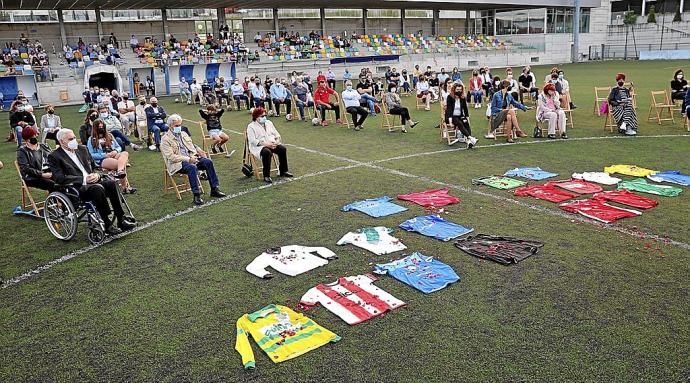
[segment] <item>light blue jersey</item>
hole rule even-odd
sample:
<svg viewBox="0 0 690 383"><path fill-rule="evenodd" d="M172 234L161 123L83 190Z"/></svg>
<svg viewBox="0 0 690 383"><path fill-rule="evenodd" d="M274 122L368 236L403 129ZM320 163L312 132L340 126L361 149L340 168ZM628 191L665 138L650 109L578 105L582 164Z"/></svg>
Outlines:
<svg viewBox="0 0 690 383"><path fill-rule="evenodd" d="M425 293L431 293L442 289L452 283L459 281L460 278L450 266L432 257L426 256L418 252L415 252L409 256L403 258L389 263L375 265L374 272L380 274L388 274L392 277L404 283Z"/></svg>
<svg viewBox="0 0 690 383"><path fill-rule="evenodd" d="M386 196L378 198L365 200L352 203L345 206L340 210L345 211L349 211L356 210L366 214L372 217L382 217L387 216L408 210L408 209L399 205L389 202L393 198Z"/></svg>
<svg viewBox="0 0 690 383"><path fill-rule="evenodd" d="M654 174L646 176L647 178L655 182L666 182L678 184L684 186L690 186L690 175L683 174L678 171L665 171L663 172L658 172Z"/></svg>
<svg viewBox="0 0 690 383"><path fill-rule="evenodd" d="M447 241L471 232L475 229L465 227L461 225L447 221L440 217L435 215L425 216L415 217L400 224L399 227L405 230L417 232L423 235L435 238L443 241Z"/></svg>
<svg viewBox="0 0 690 383"><path fill-rule="evenodd" d="M517 168L507 171L503 176L516 177L520 177L533 180L541 180L553 177L558 176L558 174L545 171L538 167L520 167L522 168Z"/></svg>

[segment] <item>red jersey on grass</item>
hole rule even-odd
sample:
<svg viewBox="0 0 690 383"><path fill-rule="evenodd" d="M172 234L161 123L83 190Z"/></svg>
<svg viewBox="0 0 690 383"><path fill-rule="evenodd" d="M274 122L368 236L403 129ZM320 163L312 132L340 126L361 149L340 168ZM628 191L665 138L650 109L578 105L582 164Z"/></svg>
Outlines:
<svg viewBox="0 0 690 383"><path fill-rule="evenodd" d="M401 195L397 195L397 199L413 202L421 206L426 207L434 206L439 207L457 203L461 201L459 198L448 194L448 188L437 189L414 193Z"/></svg>

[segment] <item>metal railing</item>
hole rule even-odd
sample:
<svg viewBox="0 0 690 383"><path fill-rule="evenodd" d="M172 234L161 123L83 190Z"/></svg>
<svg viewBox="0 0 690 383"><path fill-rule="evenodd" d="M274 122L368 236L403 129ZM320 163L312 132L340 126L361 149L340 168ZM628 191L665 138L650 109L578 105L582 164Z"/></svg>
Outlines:
<svg viewBox="0 0 690 383"><path fill-rule="evenodd" d="M638 59L641 51L679 50L690 50L690 43L663 42L663 44L653 43L637 44L631 41L627 45L623 44L608 44L594 45L589 47L589 56L590 60L621 60Z"/></svg>

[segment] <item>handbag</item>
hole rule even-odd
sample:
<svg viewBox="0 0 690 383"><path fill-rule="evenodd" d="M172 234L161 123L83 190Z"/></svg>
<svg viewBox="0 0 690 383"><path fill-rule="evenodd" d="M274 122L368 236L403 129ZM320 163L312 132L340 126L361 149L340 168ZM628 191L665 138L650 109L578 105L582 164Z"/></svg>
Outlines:
<svg viewBox="0 0 690 383"><path fill-rule="evenodd" d="M253 168L247 157L248 150L247 149L247 142L245 139L245 147L243 157L243 163L241 169L242 173L247 177L251 177L253 174Z"/></svg>
<svg viewBox="0 0 690 383"><path fill-rule="evenodd" d="M608 102L603 100L600 106L600 114L607 114L608 112Z"/></svg>
<svg viewBox="0 0 690 383"><path fill-rule="evenodd" d="M541 138L543 137L543 133L541 128L539 126L535 126L534 128L533 137L536 138Z"/></svg>

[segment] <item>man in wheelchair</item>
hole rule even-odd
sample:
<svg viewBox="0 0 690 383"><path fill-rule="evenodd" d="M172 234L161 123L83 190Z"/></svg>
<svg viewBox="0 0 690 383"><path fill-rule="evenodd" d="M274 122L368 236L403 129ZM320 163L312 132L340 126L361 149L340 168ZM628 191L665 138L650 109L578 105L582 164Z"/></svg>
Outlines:
<svg viewBox="0 0 690 383"><path fill-rule="evenodd" d="M91 202L95 207L104 223L106 233L110 235L118 234L122 231L130 230L135 227L135 223L130 218L125 216L120 193L117 181L113 180L94 172L96 166L86 147L78 144L74 133L68 129L62 129L57 132L57 137L60 147L51 153L48 157L48 164L52 173L52 178L56 184L66 188L73 187L77 190L80 200ZM111 211L111 205L117 225L116 227L110 217Z"/></svg>

